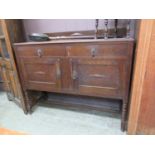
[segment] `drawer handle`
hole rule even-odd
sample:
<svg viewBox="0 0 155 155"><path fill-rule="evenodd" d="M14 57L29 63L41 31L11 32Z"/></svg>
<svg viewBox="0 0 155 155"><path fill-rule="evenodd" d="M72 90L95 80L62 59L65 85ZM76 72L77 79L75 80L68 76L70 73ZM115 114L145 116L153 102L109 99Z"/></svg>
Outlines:
<svg viewBox="0 0 155 155"><path fill-rule="evenodd" d="M42 49L37 49L37 55L40 57L42 57L43 53Z"/></svg>
<svg viewBox="0 0 155 155"><path fill-rule="evenodd" d="M91 56L94 57L96 56L96 50L97 49L93 48L91 50Z"/></svg>

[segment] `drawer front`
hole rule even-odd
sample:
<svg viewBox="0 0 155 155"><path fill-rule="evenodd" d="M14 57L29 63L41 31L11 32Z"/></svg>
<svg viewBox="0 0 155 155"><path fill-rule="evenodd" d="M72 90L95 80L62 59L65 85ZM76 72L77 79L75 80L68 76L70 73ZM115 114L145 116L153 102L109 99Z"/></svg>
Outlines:
<svg viewBox="0 0 155 155"><path fill-rule="evenodd" d="M65 47L62 45L26 45L24 46L25 45L16 47L17 49L16 51L18 52L18 56L24 56L29 57L36 56L40 57L47 56L65 56L66 54Z"/></svg>
<svg viewBox="0 0 155 155"><path fill-rule="evenodd" d="M60 59L48 58L21 58L20 61L21 65L22 79L24 80L25 86L28 89L30 89L44 91L52 91L52 89L60 89L61 85L61 74L60 63Z"/></svg>
<svg viewBox="0 0 155 155"><path fill-rule="evenodd" d="M98 57L116 57L127 56L128 54L127 45L125 44L110 44L112 45L107 44L103 45L102 44L100 45L74 45L65 47L67 48L67 55L70 56L81 56Z"/></svg>
<svg viewBox="0 0 155 155"><path fill-rule="evenodd" d="M89 94L100 96L107 96L120 97L121 99L122 93L122 89L123 75L123 65L121 62L113 60L109 60L95 59L94 60L90 59L71 59L71 66L73 85L73 89L77 89L80 93Z"/></svg>

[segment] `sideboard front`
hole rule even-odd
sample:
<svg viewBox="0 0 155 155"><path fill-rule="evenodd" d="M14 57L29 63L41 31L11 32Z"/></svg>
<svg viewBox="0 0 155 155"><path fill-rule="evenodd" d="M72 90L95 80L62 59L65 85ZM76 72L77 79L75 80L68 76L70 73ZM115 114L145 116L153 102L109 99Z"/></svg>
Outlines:
<svg viewBox="0 0 155 155"><path fill-rule="evenodd" d="M82 42L52 43L48 42L42 43L20 43L14 45L15 49L15 53L20 77L25 95L27 103L28 102L32 102L28 95L28 91L33 90L38 91L53 92L71 94L82 95L107 98L120 99L123 101L122 112L122 128L124 131L126 117L127 107L129 92L129 87L131 74L131 70L133 50L134 41L129 39L125 39L121 41L117 41L113 40L111 41L93 42ZM30 105L30 103L25 104ZM31 106L29 106L30 111Z"/></svg>

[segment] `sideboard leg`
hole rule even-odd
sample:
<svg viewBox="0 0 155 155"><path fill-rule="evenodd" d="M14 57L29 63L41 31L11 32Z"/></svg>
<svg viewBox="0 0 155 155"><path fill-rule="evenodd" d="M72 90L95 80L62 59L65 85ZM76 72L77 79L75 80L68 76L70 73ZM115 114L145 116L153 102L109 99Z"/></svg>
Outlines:
<svg viewBox="0 0 155 155"><path fill-rule="evenodd" d="M28 114L28 110L23 110L24 112L24 114Z"/></svg>
<svg viewBox="0 0 155 155"><path fill-rule="evenodd" d="M127 102L128 104L127 100L123 100L122 109L121 123L121 130L124 132L126 129L126 125L128 124L126 124L127 110Z"/></svg>
<svg viewBox="0 0 155 155"><path fill-rule="evenodd" d="M26 104L28 112L31 112L31 109L32 101L28 91L26 89L24 92Z"/></svg>

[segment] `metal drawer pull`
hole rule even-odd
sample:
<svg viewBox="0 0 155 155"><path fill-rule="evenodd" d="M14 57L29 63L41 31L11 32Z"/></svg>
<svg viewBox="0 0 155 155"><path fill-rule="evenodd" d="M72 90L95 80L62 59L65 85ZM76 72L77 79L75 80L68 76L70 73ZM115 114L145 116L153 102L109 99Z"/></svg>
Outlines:
<svg viewBox="0 0 155 155"><path fill-rule="evenodd" d="M93 48L91 50L91 56L94 57L96 56L96 50L97 49Z"/></svg>
<svg viewBox="0 0 155 155"><path fill-rule="evenodd" d="M37 54L40 58L41 57L43 56L43 52L42 49L37 49Z"/></svg>

